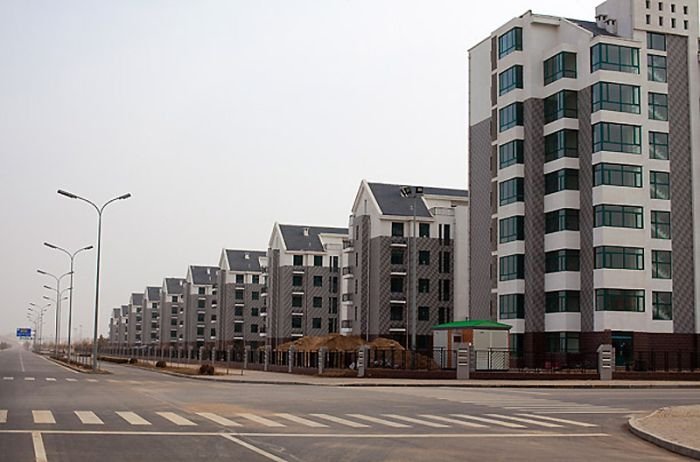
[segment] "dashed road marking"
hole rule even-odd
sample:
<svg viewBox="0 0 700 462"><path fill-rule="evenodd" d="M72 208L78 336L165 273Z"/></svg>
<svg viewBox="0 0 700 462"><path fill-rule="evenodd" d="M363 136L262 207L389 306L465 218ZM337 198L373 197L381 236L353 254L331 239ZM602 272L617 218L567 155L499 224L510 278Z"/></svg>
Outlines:
<svg viewBox="0 0 700 462"><path fill-rule="evenodd" d="M427 426L433 428L449 428L449 426L444 424L432 422L404 416L393 414L382 414L386 417L393 418L391 419L399 420L410 423L415 424Z"/></svg>
<svg viewBox="0 0 700 462"><path fill-rule="evenodd" d="M368 428L371 426L366 424L351 421L343 418L330 415L326 414L309 414L313 417L320 418L332 422L347 426L353 428Z"/></svg>
<svg viewBox="0 0 700 462"><path fill-rule="evenodd" d="M73 378L66 378L66 381L71 382L77 382L77 379Z"/></svg>
<svg viewBox="0 0 700 462"><path fill-rule="evenodd" d="M96 425L100 425L105 424L94 412L90 411L73 411L83 424Z"/></svg>
<svg viewBox="0 0 700 462"><path fill-rule="evenodd" d="M134 412L126 411L118 411L115 413L132 425L151 425L151 423L141 417Z"/></svg>
<svg viewBox="0 0 700 462"><path fill-rule="evenodd" d="M0 410L0 423L7 423L7 419L8 411L6 410Z"/></svg>
<svg viewBox="0 0 700 462"><path fill-rule="evenodd" d="M27 381L35 381L35 378L33 377L25 377L24 380Z"/></svg>
<svg viewBox="0 0 700 462"><path fill-rule="evenodd" d="M56 422L54 417L51 411L47 410L32 410L33 419L35 424L55 424Z"/></svg>
<svg viewBox="0 0 700 462"><path fill-rule="evenodd" d="M453 424L459 425L472 428L488 428L488 426L471 422L467 422L462 420L454 419L446 417L434 415L423 415L425 414L419 416L422 417L440 421Z"/></svg>
<svg viewBox="0 0 700 462"><path fill-rule="evenodd" d="M242 425L238 423L226 418L213 413L205 412L199 412L195 414L210 420L218 424L229 427L241 427Z"/></svg>
<svg viewBox="0 0 700 462"><path fill-rule="evenodd" d="M162 417L179 426L196 426L197 424L173 412L156 412L156 414Z"/></svg>
<svg viewBox="0 0 700 462"><path fill-rule="evenodd" d="M560 428L563 426L561 425L547 422L537 421L520 417L509 416L500 414L486 414L487 416L497 418L509 420L522 423L540 426L548 428Z"/></svg>
<svg viewBox="0 0 700 462"><path fill-rule="evenodd" d="M14 377L6 376L4 376L3 379L4 380L10 381L14 380Z"/></svg>
<svg viewBox="0 0 700 462"><path fill-rule="evenodd" d="M286 425L258 416L254 414L246 413L239 413L237 415L246 419L250 421L258 423L268 427L286 427Z"/></svg>
<svg viewBox="0 0 700 462"><path fill-rule="evenodd" d="M56 378L49 377L48 376L45 380L49 382L56 382Z"/></svg>
<svg viewBox="0 0 700 462"><path fill-rule="evenodd" d="M384 425L393 428L409 428L412 426L404 424L383 419L371 416L360 414L346 414L349 416L358 419L368 421L374 423Z"/></svg>
<svg viewBox="0 0 700 462"><path fill-rule="evenodd" d="M597 425L588 423L570 420L566 419L556 418L540 415L528 414L524 414L516 414L520 416L535 418L559 423L577 426L586 427L597 427Z"/></svg>
<svg viewBox="0 0 700 462"><path fill-rule="evenodd" d="M281 418L313 428L328 428L328 426L324 424L316 422L300 417L291 414L283 413L274 414Z"/></svg>
<svg viewBox="0 0 700 462"><path fill-rule="evenodd" d="M464 419L470 420L474 420L478 422L502 426L509 428L527 428L523 425L517 424L509 422L505 422L493 419L486 418L477 416L473 416L464 414L451 414L452 416Z"/></svg>

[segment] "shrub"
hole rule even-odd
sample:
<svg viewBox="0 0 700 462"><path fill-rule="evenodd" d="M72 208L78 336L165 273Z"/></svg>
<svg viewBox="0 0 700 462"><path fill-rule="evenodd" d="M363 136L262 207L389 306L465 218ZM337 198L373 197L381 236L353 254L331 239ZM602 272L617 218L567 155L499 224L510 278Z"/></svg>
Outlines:
<svg viewBox="0 0 700 462"><path fill-rule="evenodd" d="M200 366L199 371L199 375L214 375L215 370L213 366L209 364L204 364Z"/></svg>
<svg viewBox="0 0 700 462"><path fill-rule="evenodd" d="M139 361L137 359L132 357L132 358L129 359L128 363L131 364L135 364Z"/></svg>
<svg viewBox="0 0 700 462"><path fill-rule="evenodd" d="M155 365L156 368L165 368L166 366L166 362L162 360L160 360L156 362Z"/></svg>

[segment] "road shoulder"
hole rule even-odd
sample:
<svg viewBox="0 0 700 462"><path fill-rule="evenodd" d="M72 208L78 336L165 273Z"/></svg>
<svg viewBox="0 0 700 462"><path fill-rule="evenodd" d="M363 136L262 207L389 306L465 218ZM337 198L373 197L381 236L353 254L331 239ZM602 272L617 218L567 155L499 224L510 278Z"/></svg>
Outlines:
<svg viewBox="0 0 700 462"><path fill-rule="evenodd" d="M629 418L628 424L630 431L637 436L645 440L670 451L689 457L700 460L700 405L681 406L662 408L646 416Z"/></svg>

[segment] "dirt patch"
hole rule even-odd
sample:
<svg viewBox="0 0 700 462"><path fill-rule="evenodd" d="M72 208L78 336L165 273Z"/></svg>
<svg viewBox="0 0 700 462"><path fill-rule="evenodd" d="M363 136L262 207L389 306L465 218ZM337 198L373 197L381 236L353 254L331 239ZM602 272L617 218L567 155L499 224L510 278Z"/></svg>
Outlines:
<svg viewBox="0 0 700 462"><path fill-rule="evenodd" d="M326 348L330 351L356 351L365 344L371 349L392 350L401 351L405 350L401 344L393 340L384 338L378 338L370 342L366 342L361 336L346 336L338 334L331 334L324 336L306 336L292 342L288 342L278 346L276 351L288 351L292 345L297 352L313 352L318 351L322 348Z"/></svg>

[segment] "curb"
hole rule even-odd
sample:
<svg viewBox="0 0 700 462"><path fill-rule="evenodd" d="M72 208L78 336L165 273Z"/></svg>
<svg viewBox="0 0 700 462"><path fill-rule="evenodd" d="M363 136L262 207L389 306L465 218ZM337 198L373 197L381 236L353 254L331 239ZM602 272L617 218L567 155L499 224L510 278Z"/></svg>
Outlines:
<svg viewBox="0 0 700 462"><path fill-rule="evenodd" d="M69 364L57 360L49 356L39 355L49 361L57 365L78 373L88 374L93 375L92 370L85 370ZM100 369L98 371L95 375L102 375L111 374L110 372Z"/></svg>
<svg viewBox="0 0 700 462"><path fill-rule="evenodd" d="M633 417L628 420L628 427L631 433L644 440L667 450L693 459L700 460L700 450L675 442L668 440L643 429L638 421L644 418L650 417L660 411L658 410L644 417Z"/></svg>

